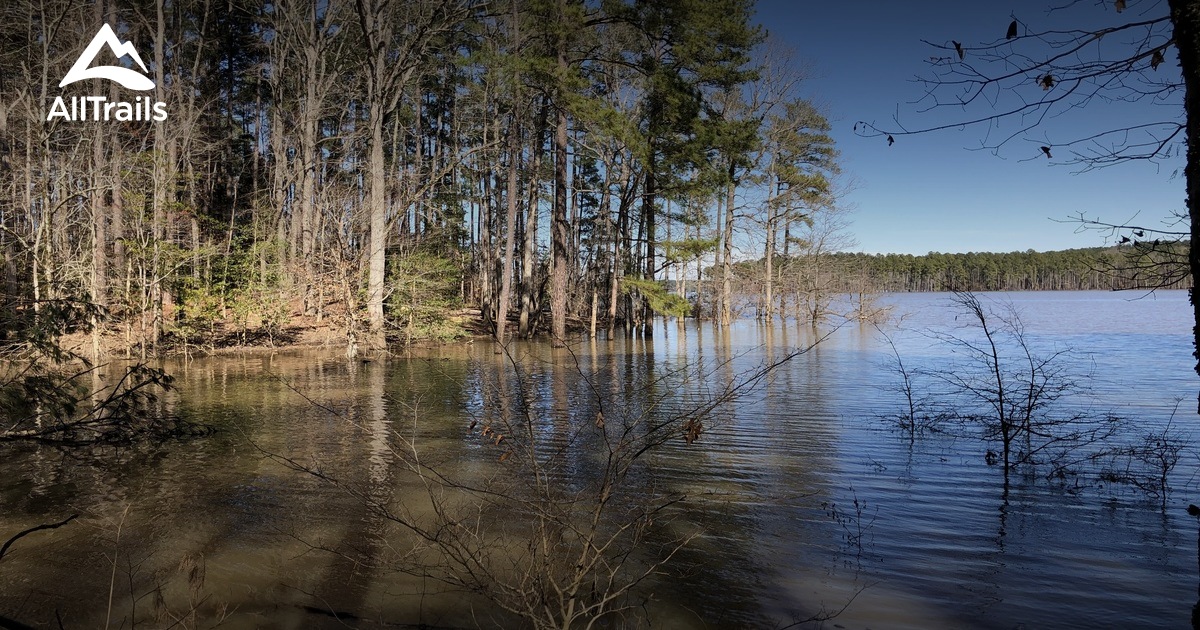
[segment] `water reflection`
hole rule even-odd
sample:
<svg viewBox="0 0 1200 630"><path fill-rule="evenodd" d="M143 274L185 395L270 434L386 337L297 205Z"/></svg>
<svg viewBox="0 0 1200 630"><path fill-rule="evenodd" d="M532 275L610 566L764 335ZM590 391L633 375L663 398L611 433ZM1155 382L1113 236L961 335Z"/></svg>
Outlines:
<svg viewBox="0 0 1200 630"><path fill-rule="evenodd" d="M0 615L43 624L63 613L67 627L103 627L114 551L131 577L117 596L114 616L156 628L154 607L130 598L160 591L177 614L189 597L180 559L203 557L208 570L202 614L214 618L227 605L234 626L318 627L339 622L318 611L370 615L404 623L473 625L469 601L394 569L412 543L361 499L387 506L419 505L401 454L414 440L433 461L465 479L484 478L507 451L469 427L515 425L527 413L541 461L561 461L554 474L577 489L595 482L598 401L618 401L603 417L610 429L646 415L669 415L725 389L746 373L830 332L792 323L771 326L745 320L730 328L704 322L668 323L654 336L586 340L563 351L536 343L514 344L511 358L486 343L419 350L387 361L354 364L338 352L301 351L204 359L166 366L179 376L180 391L170 402L179 414L218 425L218 436L162 448L122 452L99 466L44 447L6 448L0 468L0 532L13 532L78 511L82 522L20 543L0 564ZM656 625L671 627L773 626L853 603L835 622L847 628L1034 627L1179 626L1189 622L1197 591L1192 519L1175 506L1164 512L1119 487L1068 494L1034 480L1016 482L1008 492L976 443L943 435L911 441L889 432L876 417L899 402L890 388L889 351L872 328L850 323L764 381L760 389L712 410L698 443L668 442L631 481L630 493L686 495L651 540L663 544L693 530L703 534L645 587L656 595L648 610ZM1166 297L1140 309L1134 326L1121 296L1034 297L1021 303L1031 332L1048 343L1084 343L1100 387L1098 401L1151 426L1168 418L1174 395L1192 390L1185 318ZM894 302L913 313L894 338L914 364L942 361L945 355L916 330L953 321L937 296L901 296ZM261 451L316 463L360 496L278 465ZM1193 464L1172 480L1180 500L1192 489ZM1094 316L1076 328L1062 323L1083 306Z"/></svg>

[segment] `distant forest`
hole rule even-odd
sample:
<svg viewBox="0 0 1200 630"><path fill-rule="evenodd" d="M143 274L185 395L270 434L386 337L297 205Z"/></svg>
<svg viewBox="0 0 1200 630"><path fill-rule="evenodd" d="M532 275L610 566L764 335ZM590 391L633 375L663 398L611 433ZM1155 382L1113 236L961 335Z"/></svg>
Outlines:
<svg viewBox="0 0 1200 630"><path fill-rule="evenodd" d="M1185 289L1192 285L1186 270L1187 241L1161 245L1152 254L1148 248L1124 247L1098 247L1045 252L974 253L874 254L835 252L827 254L822 265L828 276L822 286L826 293L888 292L1088 290L1119 290L1139 288ZM740 294L753 294L762 291L754 286L763 275L764 260L736 263L735 270ZM780 256L775 265L783 269L802 264L799 260Z"/></svg>
<svg viewBox="0 0 1200 630"><path fill-rule="evenodd" d="M706 317L728 324L753 302L762 317L824 318L834 292L890 290L1108 288L1145 281L1119 250L908 257L841 254L850 241L840 193L838 155L827 118L801 95L805 70L751 22L751 0L608 1L552 0L362 0L355 2L165 0L158 2L10 0L0 6L0 193L0 338L12 347L38 347L47 336L86 335L92 356L112 351L145 356L181 348L298 340L306 332L344 343L352 354L393 343L461 336L466 325L502 340L548 333L555 344L582 330L650 334L653 314ZM87 49L98 53L92 65L111 64L114 53L128 57L123 84L82 74ZM1170 264L1175 251L1151 252L1137 259ZM734 239L759 245L739 252Z"/></svg>
<svg viewBox="0 0 1200 630"><path fill-rule="evenodd" d="M920 256L892 254L880 255L841 253L833 255L839 267L846 269L848 278L866 277L870 288L879 291L895 292L964 290L973 291L1106 290L1152 287L1168 289L1187 289L1191 283L1186 271L1187 242L1156 245L1152 243L1122 247L1087 248L1045 252L976 253L946 254L933 252ZM855 290L853 283L842 286L847 290Z"/></svg>

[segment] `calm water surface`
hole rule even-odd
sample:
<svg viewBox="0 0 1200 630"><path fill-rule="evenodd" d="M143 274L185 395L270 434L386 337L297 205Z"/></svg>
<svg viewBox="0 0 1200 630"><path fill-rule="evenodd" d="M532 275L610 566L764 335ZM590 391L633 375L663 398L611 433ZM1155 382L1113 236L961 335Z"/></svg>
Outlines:
<svg viewBox="0 0 1200 630"><path fill-rule="evenodd" d="M1188 453L1174 472L1169 506L1122 487L1060 488L1039 480L1017 480L1006 498L999 471L984 462L984 444L966 437L928 436L911 442L878 419L899 406L888 346L873 327L850 324L832 331L742 321L726 332L703 324L660 324L653 339L584 343L566 353L531 343L519 348L550 444L565 418L587 417L591 387L635 406L645 401L647 379L687 364L714 368L678 391L652 392L679 404L829 332L823 343L781 368L763 387L717 411L697 445L670 444L654 456L655 484L689 495L678 522L703 534L677 558L671 574L651 583L650 620L659 628L780 627L821 612L845 609L824 628L1186 627L1197 598L1197 522L1183 509L1198 497L1196 455ZM222 618L226 628L388 627L392 624L462 626L496 621L417 579L376 570L312 548L319 545L381 559L391 553L390 530L344 492L264 457L263 452L288 455L390 497L407 490L392 453L397 434L419 435L426 450L462 475L488 475L497 458L466 431L505 365L486 342L428 350L383 362L349 363L335 351L292 351L168 364L180 387L168 400L177 413L221 428L211 438L106 456L103 465L43 448L0 451L0 536L80 512L75 524L22 539L0 564L0 614L39 627L122 627L209 627ZM1183 398L1174 426L1191 434L1197 380L1191 369L1190 314L1184 292L1164 292L1135 301L1132 294L1087 292L990 294L1017 307L1035 347L1072 350L1069 368L1092 377L1093 396L1075 403L1113 411L1148 429L1164 425ZM945 293L886 296L900 324L887 330L910 365L944 365L948 353L926 333L959 325ZM311 608L353 612L359 619L335 620ZM203 581L190 567L204 565Z"/></svg>

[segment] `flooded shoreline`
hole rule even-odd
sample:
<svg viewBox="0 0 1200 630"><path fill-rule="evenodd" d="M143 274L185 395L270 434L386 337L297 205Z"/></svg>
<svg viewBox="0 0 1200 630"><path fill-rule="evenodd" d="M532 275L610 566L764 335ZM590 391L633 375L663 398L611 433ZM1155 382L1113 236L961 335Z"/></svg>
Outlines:
<svg viewBox="0 0 1200 630"><path fill-rule="evenodd" d="M429 494L411 468L413 444L453 480L518 493L509 436L497 443L495 431L524 404L535 428L536 456L550 463L559 490L595 487L597 400L604 400L607 431L621 426L622 418L656 417L693 404L813 336L810 327L765 329L746 321L725 335L711 329L668 326L652 340L617 340L554 350L536 343L519 346L519 371L484 344L459 344L379 361L348 361L336 350L211 357L167 364L180 386L165 402L185 418L203 419L219 430L211 436L110 453L100 466L48 447L6 447L0 490L2 532L81 514L76 523L21 539L0 563L0 615L25 623L125 627L165 627L182 618L192 627L388 627L390 623L458 627L514 623L484 595L412 575L412 533L377 507L420 514ZM1189 501L1195 467L1176 470L1169 510L1128 489L1097 487L1068 492L1037 479L1019 479L1007 495L976 443L941 435L909 442L879 421L878 412L897 402L888 386L887 348L866 329L846 328L777 371L758 388L713 410L697 442L666 441L632 474L624 496L653 496L674 501L654 518L634 560L644 566L684 537L688 542L636 589L637 598L653 597L628 618L660 627L773 626L840 611L835 622L846 627L1010 627L1015 623L1079 628L1119 617L1136 625L1175 625L1188 618L1196 586L1193 520L1177 504ZM1164 381L1167 365L1139 374L1112 351L1087 360L1103 383L1110 365L1123 365L1119 381L1158 383L1123 408L1149 423L1169 419L1174 388L1191 386L1186 374ZM490 507L481 531L499 549L518 550L527 545L528 509L511 502ZM1130 334L1116 330L1094 338L1113 348L1127 347ZM913 338L900 347L913 357L937 354ZM1028 318L1035 333L1056 319L1035 311ZM325 478L291 468L280 457L319 471ZM919 317L946 317L928 304ZM1153 338L1142 324L1139 351ZM1097 399L1122 402L1102 388Z"/></svg>

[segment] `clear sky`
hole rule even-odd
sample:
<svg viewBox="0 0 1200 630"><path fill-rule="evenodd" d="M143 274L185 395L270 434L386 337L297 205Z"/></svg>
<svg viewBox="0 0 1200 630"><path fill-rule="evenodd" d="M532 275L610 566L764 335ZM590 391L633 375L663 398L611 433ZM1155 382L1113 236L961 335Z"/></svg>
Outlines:
<svg viewBox="0 0 1200 630"><path fill-rule="evenodd" d="M1063 11L1048 12L1048 7L1067 5L1069 0L988 2L933 0L917 2L854 0L758 0L756 19L812 69L802 89L804 95L823 105L832 123L844 170L858 185L843 199L856 207L851 228L861 252L900 253L1048 250L1104 245L1103 235L1093 232L1076 234L1077 224L1055 222L1080 213L1118 223L1136 215L1139 222L1156 225L1167 215L1182 208L1185 197L1180 158L1159 164L1130 162L1085 173L1062 163L1065 152L1052 161L1040 156L1040 146L1067 135L1070 128L1095 131L1119 127L1122 121L1155 104L1140 105L1131 110L1099 102L1051 121L1048 126L1006 146L999 155L980 149L986 129L970 128L899 137L890 148L884 138L863 138L852 131L858 120L889 126L896 115L910 129L946 122L963 112L951 110L921 113L913 103L925 93L914 77L927 71L929 56L940 53L920 40L949 44L952 39L972 46L1002 38L1013 15L1032 28L1094 20L1093 24L1111 24L1165 14L1164 2L1128 0L1128 10L1118 16L1109 1L1081 0ZM1159 72L1178 73L1175 59L1170 56ZM1172 118L1176 109L1165 113L1161 104L1155 116Z"/></svg>

